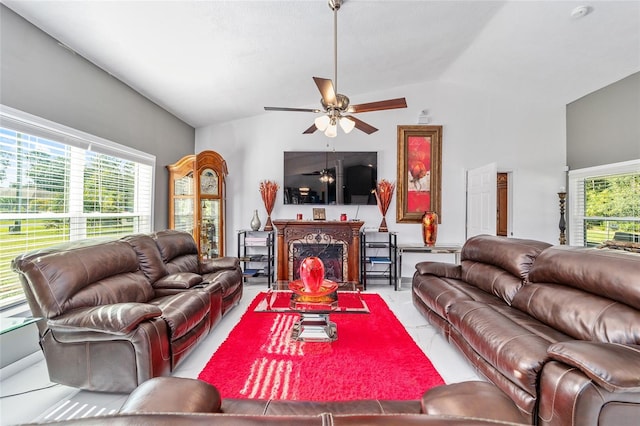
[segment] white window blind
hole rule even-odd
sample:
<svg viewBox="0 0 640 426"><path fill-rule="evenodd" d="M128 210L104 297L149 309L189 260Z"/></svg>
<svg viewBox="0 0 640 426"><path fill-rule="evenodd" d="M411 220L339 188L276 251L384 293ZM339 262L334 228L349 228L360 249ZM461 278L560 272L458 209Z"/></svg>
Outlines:
<svg viewBox="0 0 640 426"><path fill-rule="evenodd" d="M12 259L27 251L43 248L63 242L96 237L117 237L134 233L151 231L155 157L151 155L2 106L0 114L0 308L21 302L24 298L21 286L10 265Z"/></svg>
<svg viewBox="0 0 640 426"><path fill-rule="evenodd" d="M589 168L573 170L569 172L568 212L569 216L569 244L576 246L594 246L608 240L640 242L640 159L631 161Z"/></svg>

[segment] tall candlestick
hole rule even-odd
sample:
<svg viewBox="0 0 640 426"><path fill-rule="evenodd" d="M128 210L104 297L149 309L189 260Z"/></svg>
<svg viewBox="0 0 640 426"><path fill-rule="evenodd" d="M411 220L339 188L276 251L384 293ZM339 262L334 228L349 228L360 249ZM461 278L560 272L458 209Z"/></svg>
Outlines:
<svg viewBox="0 0 640 426"><path fill-rule="evenodd" d="M560 245L566 245L566 241L565 230L566 229L565 214L566 192L558 192L560 212L560 217L559 224L560 234L559 241Z"/></svg>

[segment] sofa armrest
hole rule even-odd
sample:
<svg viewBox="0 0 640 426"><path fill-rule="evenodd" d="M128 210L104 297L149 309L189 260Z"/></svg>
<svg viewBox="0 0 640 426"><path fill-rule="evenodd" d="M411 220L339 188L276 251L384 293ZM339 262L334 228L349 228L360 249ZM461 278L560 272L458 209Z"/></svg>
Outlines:
<svg viewBox="0 0 640 426"><path fill-rule="evenodd" d="M153 287L157 289L189 289L194 287L203 282L203 280L201 275L195 273L185 272L176 273L165 276L153 283Z"/></svg>
<svg viewBox="0 0 640 426"><path fill-rule="evenodd" d="M108 305L75 309L48 321L49 326L53 329L68 331L93 331L121 335L127 334L134 330L140 323L153 318L161 316L162 312L157 306L141 303L120 303Z"/></svg>
<svg viewBox="0 0 640 426"><path fill-rule="evenodd" d="M425 262L420 262L415 265L417 272L422 275L430 274L441 277L448 278L457 279L461 279L461 266L454 264L439 262L423 261Z"/></svg>
<svg viewBox="0 0 640 426"><path fill-rule="evenodd" d="M155 377L140 384L129 396L118 413L220 413L221 398L217 388L205 382L196 379L175 377Z"/></svg>
<svg viewBox="0 0 640 426"><path fill-rule="evenodd" d="M200 273L205 274L215 272L221 270L233 270L239 268L239 259L236 257L230 257L227 256L223 257L207 259L200 262Z"/></svg>
<svg viewBox="0 0 640 426"><path fill-rule="evenodd" d="M600 386L610 392L640 392L640 346L587 341L570 341L555 343L548 348L548 354L550 358L580 369L584 374Z"/></svg>

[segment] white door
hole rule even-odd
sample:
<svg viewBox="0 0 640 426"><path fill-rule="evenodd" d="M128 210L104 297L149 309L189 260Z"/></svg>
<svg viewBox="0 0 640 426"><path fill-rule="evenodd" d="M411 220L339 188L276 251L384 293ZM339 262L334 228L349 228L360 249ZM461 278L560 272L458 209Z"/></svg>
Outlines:
<svg viewBox="0 0 640 426"><path fill-rule="evenodd" d="M497 166L495 162L487 165L467 171L467 216L466 237L469 238L476 235L483 234L496 235L497 181Z"/></svg>

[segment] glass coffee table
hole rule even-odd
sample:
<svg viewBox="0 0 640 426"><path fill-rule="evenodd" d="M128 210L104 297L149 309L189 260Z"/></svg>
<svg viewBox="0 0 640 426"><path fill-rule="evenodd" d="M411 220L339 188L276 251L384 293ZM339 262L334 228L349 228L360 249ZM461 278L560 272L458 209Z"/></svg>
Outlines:
<svg viewBox="0 0 640 426"><path fill-rule="evenodd" d="M294 324L291 337L294 340L308 342L329 342L337 339L337 325L329 319L331 313L366 314L370 312L366 303L362 298L359 291L337 291L329 295L318 298L300 295L289 290L269 290L255 308L254 312L273 313L296 313L300 315L299 320Z"/></svg>

